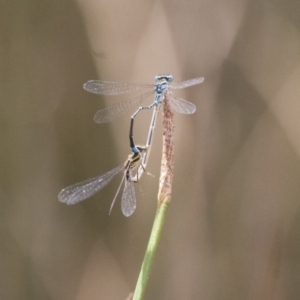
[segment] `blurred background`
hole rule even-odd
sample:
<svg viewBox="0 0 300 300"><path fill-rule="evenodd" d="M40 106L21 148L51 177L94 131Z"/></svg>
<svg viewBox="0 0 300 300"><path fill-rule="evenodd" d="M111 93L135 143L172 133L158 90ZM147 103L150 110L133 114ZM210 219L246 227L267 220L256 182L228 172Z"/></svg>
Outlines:
<svg viewBox="0 0 300 300"><path fill-rule="evenodd" d="M136 190L138 204L136 212L128 219L121 214L119 198L110 216L108 210L122 176L117 177L94 197L72 207L58 202L57 195L61 189L72 184L104 173L123 163L130 152L128 141L129 115L104 125L95 124L92 118L97 110L125 99L125 97L102 97L85 92L82 87L87 80L97 79L139 83L154 83L154 75L173 74L175 82L204 75L204 84L180 91L175 94L197 105L196 114L188 116L175 114L175 169L173 195L145 299L211 299L215 300L254 299L300 299L300 83L300 2L291 0L159 1L97 1L93 0L63 1L4 1L0 3L0 108L1 135L0 158L0 300L125 299L135 286L155 214L162 141L161 116L158 123L147 171L155 176L144 176ZM136 142L144 144L151 113L145 111L137 119L134 135Z"/></svg>

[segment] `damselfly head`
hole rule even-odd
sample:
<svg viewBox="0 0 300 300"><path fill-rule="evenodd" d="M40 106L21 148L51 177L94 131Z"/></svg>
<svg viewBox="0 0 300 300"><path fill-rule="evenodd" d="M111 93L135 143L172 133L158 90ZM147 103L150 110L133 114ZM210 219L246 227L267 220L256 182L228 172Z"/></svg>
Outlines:
<svg viewBox="0 0 300 300"><path fill-rule="evenodd" d="M172 75L159 75L161 76L156 76L155 79L156 83L155 88L155 92L158 94L163 94L168 88L168 83L174 80Z"/></svg>
<svg viewBox="0 0 300 300"><path fill-rule="evenodd" d="M173 75L157 75L159 76L155 76L155 82L159 82L163 80L167 81L168 82L172 82L173 80Z"/></svg>

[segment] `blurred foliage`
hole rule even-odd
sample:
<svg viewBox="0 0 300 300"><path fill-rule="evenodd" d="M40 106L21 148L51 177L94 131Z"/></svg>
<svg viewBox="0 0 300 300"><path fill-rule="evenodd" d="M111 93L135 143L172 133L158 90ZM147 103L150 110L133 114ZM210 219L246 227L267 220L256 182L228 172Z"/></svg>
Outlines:
<svg viewBox="0 0 300 300"><path fill-rule="evenodd" d="M117 185L117 179L91 199L73 207L68 207L58 202L57 193L70 184L104 173L122 163L129 153L128 140L129 119L125 117L111 124L99 125L92 122L93 113L109 104L123 99L102 98L85 92L81 86L89 79L152 83L155 74L172 73L176 81L204 75L205 81L202 85L188 89L177 95L197 104L197 113L191 116L176 116L175 169L173 197L145 299L208 299L213 300L256 299L299 299L300 251L300 215L299 211L300 181L300 84L300 2L290 0L234 1L110 1L1 1L0 20L0 90L1 94L0 127L2 140L0 150L1 169L0 202L0 268L0 300L71 299L125 299L135 285L155 213L159 165L161 157L161 125L157 130L148 171L156 177L145 176L140 184L143 195L136 189L139 200L137 210L131 218L123 217L118 203L109 217L108 210ZM145 113L145 118L140 118L140 131L135 133L140 144L145 140L149 114Z"/></svg>

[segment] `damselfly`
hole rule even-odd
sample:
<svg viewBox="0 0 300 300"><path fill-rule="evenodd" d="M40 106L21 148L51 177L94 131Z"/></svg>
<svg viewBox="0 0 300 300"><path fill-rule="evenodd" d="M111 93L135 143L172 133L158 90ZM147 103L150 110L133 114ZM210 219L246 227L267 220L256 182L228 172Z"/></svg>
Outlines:
<svg viewBox="0 0 300 300"><path fill-rule="evenodd" d="M133 184L132 175L131 171L138 166L141 159L141 153L148 150L144 147L136 146L138 152L134 153L134 152L130 155L125 163L102 175L84 181L70 186L64 189L59 193L58 197L59 201L71 205L76 204L92 196L98 192L108 184L116 175L122 171L124 172L122 179L111 205L109 213L110 213L119 193L123 183L125 180L125 184L122 197L121 204L121 209L124 215L128 217L135 211L136 207L136 201L135 190Z"/></svg>
<svg viewBox="0 0 300 300"><path fill-rule="evenodd" d="M156 84L133 84L109 81L93 80L86 82L83 87L89 92L102 95L117 95L136 92L145 90L146 92L138 96L118 103L98 111L93 118L96 123L104 123L109 122L122 115L135 109L150 95L155 94L155 100L151 105L143 107L137 110L134 116L142 109L146 108L150 108L162 102L163 96L167 97L173 110L179 113L186 114L191 114L195 112L196 106L190 102L175 96L171 91L171 89L179 89L189 87L203 82L205 78L200 77L180 82L172 82L174 76L170 75L155 76Z"/></svg>

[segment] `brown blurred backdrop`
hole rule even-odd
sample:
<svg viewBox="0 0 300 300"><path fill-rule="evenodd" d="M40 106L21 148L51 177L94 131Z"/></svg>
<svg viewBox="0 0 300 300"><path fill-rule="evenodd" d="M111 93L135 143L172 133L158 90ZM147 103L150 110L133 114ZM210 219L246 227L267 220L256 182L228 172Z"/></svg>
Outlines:
<svg viewBox="0 0 300 300"><path fill-rule="evenodd" d="M146 176L139 182L144 195L136 188L139 206L131 218L122 217L119 200L109 217L108 210L120 179L116 179L90 200L71 207L58 202L57 195L60 190L69 185L101 174L121 164L130 152L128 145L129 115L110 124L100 125L94 123L92 117L97 110L121 100L125 97L102 97L86 93L81 86L89 79L98 79L152 84L155 74L170 73L179 81L200 76L206 77L204 84L176 93L197 105L197 114L189 116L176 115L176 154L173 196L145 299L205 299L209 300L274 299L300 299L300 56L300 2L291 0L161 1L78 1L4 1L0 1L0 120L1 124L0 171L0 300L65 300L124 299L134 289L155 213L161 151L161 118L158 125L148 169L156 177ZM136 141L144 144L150 113L144 112L135 130Z"/></svg>

